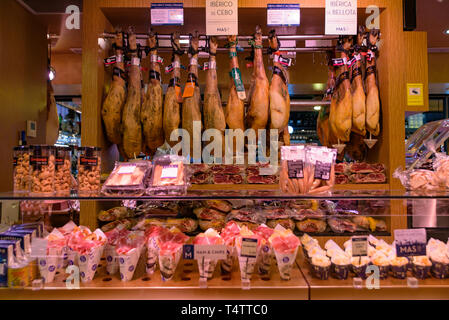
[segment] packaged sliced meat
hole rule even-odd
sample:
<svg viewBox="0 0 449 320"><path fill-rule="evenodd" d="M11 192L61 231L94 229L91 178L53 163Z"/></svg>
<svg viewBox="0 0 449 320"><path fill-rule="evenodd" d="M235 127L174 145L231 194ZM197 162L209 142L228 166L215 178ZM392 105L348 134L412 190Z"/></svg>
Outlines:
<svg viewBox="0 0 449 320"><path fill-rule="evenodd" d="M335 164L335 174L338 175L343 175L347 173L348 173L349 169L350 166L345 162L341 162L343 163L339 163Z"/></svg>
<svg viewBox="0 0 449 320"><path fill-rule="evenodd" d="M305 169L306 149L304 145L300 145L296 146L281 146L281 166L279 178L279 182L281 191L285 193L294 194L305 194L308 190L305 179Z"/></svg>
<svg viewBox="0 0 449 320"><path fill-rule="evenodd" d="M207 184L211 183L210 180L209 166L206 164L190 164L188 165L188 169L190 176L190 183L193 184Z"/></svg>
<svg viewBox="0 0 449 320"><path fill-rule="evenodd" d="M125 218L131 218L136 216L136 215L133 210L131 210L125 207L115 207L108 210L101 210L97 216L98 220L105 222L107 222L124 219Z"/></svg>
<svg viewBox="0 0 449 320"><path fill-rule="evenodd" d="M346 184L350 183L349 177L343 174L336 174L335 177L335 184Z"/></svg>
<svg viewBox="0 0 449 320"><path fill-rule="evenodd" d="M220 211L209 208L201 207L203 208L198 208L194 209L194 213L198 219L211 220L224 220L226 217L226 213L220 212Z"/></svg>
<svg viewBox="0 0 449 320"><path fill-rule="evenodd" d="M275 229L277 225L280 225L286 229L289 229L293 231L295 228L295 222L290 218L280 218L276 219L268 219L266 223L268 227Z"/></svg>
<svg viewBox="0 0 449 320"><path fill-rule="evenodd" d="M186 172L184 164L185 158L175 155L165 155L154 159L154 165L152 177L152 184L148 191L151 194L185 194L187 190L187 181Z"/></svg>
<svg viewBox="0 0 449 320"><path fill-rule="evenodd" d="M333 232L337 233L350 232L352 233L356 231L357 228L355 223L353 223L350 219L344 218L333 217L329 217L328 219L328 223Z"/></svg>
<svg viewBox="0 0 449 320"><path fill-rule="evenodd" d="M237 165L216 164L215 164L210 166L210 171L214 173L229 174L239 174L243 172L244 170L243 166Z"/></svg>
<svg viewBox="0 0 449 320"><path fill-rule="evenodd" d="M213 177L213 184L242 184L244 180L241 174L224 174L218 173L220 174L215 174Z"/></svg>
<svg viewBox="0 0 449 320"><path fill-rule="evenodd" d="M296 224L297 229L302 232L311 233L321 233L325 231L327 226L326 221L322 220L314 219L307 219L303 221L297 221Z"/></svg>
<svg viewBox="0 0 449 320"><path fill-rule="evenodd" d="M258 214L255 210L251 208L251 209L244 208L242 209L236 210L232 210L228 215L226 218L226 221L237 221L255 223L253 224L259 225L266 222L266 218L261 214Z"/></svg>
<svg viewBox="0 0 449 320"><path fill-rule="evenodd" d="M354 162L356 163L351 163L349 166L349 171L352 173L381 173L385 172L385 167L384 165L379 163L375 164L370 164L363 162Z"/></svg>
<svg viewBox="0 0 449 320"><path fill-rule="evenodd" d="M357 174L353 174L349 176L349 180L353 183L359 184L360 183L385 183L386 181L386 177L384 173L370 173L366 174L358 173Z"/></svg>
<svg viewBox="0 0 449 320"><path fill-rule="evenodd" d="M293 220L300 221L307 219L325 219L326 215L327 214L323 211L319 209L314 210L312 209L301 209L301 210L294 212L296 213L292 215Z"/></svg>
<svg viewBox="0 0 449 320"><path fill-rule="evenodd" d="M176 216L180 210L179 206L177 201L146 201L142 204L136 208L136 214L144 214L150 216Z"/></svg>
<svg viewBox="0 0 449 320"><path fill-rule="evenodd" d="M232 206L228 201L222 200L207 200L203 201L204 206L213 209L218 210L224 213L227 213L231 211L232 210Z"/></svg>
<svg viewBox="0 0 449 320"><path fill-rule="evenodd" d="M137 161L133 162L116 162L115 166L102 188L102 193L108 195L133 195L138 196L144 194L147 187L148 178L150 175L152 166L149 161Z"/></svg>

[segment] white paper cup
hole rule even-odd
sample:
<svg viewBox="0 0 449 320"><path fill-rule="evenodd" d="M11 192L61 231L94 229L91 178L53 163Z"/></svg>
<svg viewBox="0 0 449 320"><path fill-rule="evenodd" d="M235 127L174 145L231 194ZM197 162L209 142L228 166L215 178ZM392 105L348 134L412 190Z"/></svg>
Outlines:
<svg viewBox="0 0 449 320"><path fill-rule="evenodd" d="M109 275L113 275L117 272L119 268L117 260L116 247L112 245L108 244L106 244L104 249L104 253L106 261L106 270Z"/></svg>
<svg viewBox="0 0 449 320"><path fill-rule="evenodd" d="M221 268L224 273L231 273L233 265L235 253L235 248L232 246L227 246L227 256L225 260L222 260L221 264Z"/></svg>
<svg viewBox="0 0 449 320"><path fill-rule="evenodd" d="M267 244L262 246L257 259L258 270L259 274L267 274L270 272L271 268L272 261L273 251L270 245Z"/></svg>
<svg viewBox="0 0 449 320"><path fill-rule="evenodd" d="M159 266L161 274L163 280L170 280L174 277L176 270L178 264L182 253L182 247L179 248L179 249L172 253L168 254L161 254L160 251L158 256L159 262Z"/></svg>
<svg viewBox="0 0 449 320"><path fill-rule="evenodd" d="M128 281L132 280L135 271L140 255L140 249L136 248L131 250L126 254L121 254L117 256L119 264L120 272L120 277L122 281Z"/></svg>
<svg viewBox="0 0 449 320"><path fill-rule="evenodd" d="M203 278L212 279L217 263L217 260L207 259L199 259L201 260L197 260L199 270L200 278Z"/></svg>
<svg viewBox="0 0 449 320"><path fill-rule="evenodd" d="M93 280L96 271L102 255L103 251L103 246L97 247L92 249L90 253L84 254L78 254L78 266L80 271L80 275L82 282L89 282Z"/></svg>
<svg viewBox="0 0 449 320"><path fill-rule="evenodd" d="M292 267L295 261L298 249L297 247L294 251L295 252L288 253L284 253L276 252L275 248L274 251L280 275L281 280L290 280L291 278L291 273Z"/></svg>
<svg viewBox="0 0 449 320"><path fill-rule="evenodd" d="M57 269L57 265L59 260L59 258L62 252L62 249L56 248L49 248L48 250L48 254L47 256L38 258L38 264L41 277L43 278L45 283L50 283L54 281L55 274Z"/></svg>
<svg viewBox="0 0 449 320"><path fill-rule="evenodd" d="M67 266L74 265L76 265L78 262L78 253L70 248L68 246L66 251L67 257Z"/></svg>
<svg viewBox="0 0 449 320"><path fill-rule="evenodd" d="M240 248L237 247L237 251L239 263L240 272L242 281L243 280L251 280L252 275L254 271L259 253L259 247L255 258L253 257L249 257L241 256Z"/></svg>
<svg viewBox="0 0 449 320"><path fill-rule="evenodd" d="M159 247L155 238L150 238L147 243L147 252L146 269L146 273L149 274L153 274L157 268L157 264L159 252Z"/></svg>

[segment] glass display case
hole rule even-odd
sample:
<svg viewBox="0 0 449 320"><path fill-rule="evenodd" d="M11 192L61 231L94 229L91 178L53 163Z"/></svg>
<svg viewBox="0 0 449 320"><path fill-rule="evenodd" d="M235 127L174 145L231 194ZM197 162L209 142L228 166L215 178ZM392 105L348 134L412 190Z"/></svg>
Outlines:
<svg viewBox="0 0 449 320"><path fill-rule="evenodd" d="M355 236L368 236L369 255L362 259L369 259L374 266L373 255L393 251L394 231L398 229L411 229L414 221L426 219L428 212L415 206L417 202L422 206L443 203L449 199L449 194L442 192L424 193L384 190L334 190L328 193L313 195L286 195L277 190L189 190L186 195L134 196L107 197L100 194L81 196L75 193L65 196L42 197L10 193L0 193L0 200L19 200L23 205L31 201L35 203L70 203L70 211L79 213L81 225L94 215L96 223L88 225L90 236L97 227L109 237L111 230L126 229L144 232L146 237L136 260L131 263L116 254L117 267L110 273L111 257L106 245L101 251L98 262L89 265L92 271L92 280L84 281L82 274L85 267L80 254L72 261L68 252L57 254L52 281L45 283L39 276L22 289L1 288L1 298L59 299L106 299L110 298L141 299L237 299L438 299L449 298L449 285L447 256L442 259L443 273L435 273L433 259L424 279L413 267L413 259L408 262L404 274L398 278L390 264L385 279L376 280L375 273L365 279L353 270L354 261L359 260L348 253L348 240ZM153 271L148 270L152 247L149 234L151 227L176 228L188 237L185 244L192 244L195 238L210 228L214 228L224 237L224 229L232 220L242 229L255 231L261 224L279 230L279 225L291 230L300 240L289 274L289 280L284 280L285 257L274 253L275 244L267 239L265 244L270 244L273 251L268 261L268 272L263 272L260 268L263 251L259 251L250 280L242 278L241 266L247 263L236 253L230 269L226 265L226 259L220 260L212 271L212 277L206 280L200 276L198 260L192 260L180 253L179 262L172 266L173 273L168 279L165 271L161 273L161 266L165 260L160 256ZM316 275L312 252L321 250L332 263L325 280ZM352 264L343 276L334 269L334 257L331 253L334 249L348 255ZM43 218L47 233L57 229L63 233L67 221ZM427 237L428 255L437 241L447 247L448 234L441 233L438 240ZM32 250L38 250L42 239L32 239ZM37 260L43 274L42 265L52 260L48 257ZM98 212L87 209L94 202L102 209ZM23 210L20 222L27 222L27 212ZM443 210L436 210L433 214L438 216L448 214ZM131 276L124 275L124 266L133 271ZM316 244L311 252L308 246L311 240ZM413 203L416 209L406 211ZM84 204L80 212L79 203ZM331 249L335 245L340 248Z"/></svg>

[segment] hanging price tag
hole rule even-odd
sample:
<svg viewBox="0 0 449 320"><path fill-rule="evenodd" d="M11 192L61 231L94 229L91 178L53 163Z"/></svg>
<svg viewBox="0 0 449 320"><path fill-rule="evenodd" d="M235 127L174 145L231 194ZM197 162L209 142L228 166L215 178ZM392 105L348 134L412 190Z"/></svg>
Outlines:
<svg viewBox="0 0 449 320"><path fill-rule="evenodd" d="M234 82L237 92L238 96L240 100L244 100L246 99L246 95L244 86L242 81L240 69L238 68L233 68L230 73L231 77L233 78Z"/></svg>
<svg viewBox="0 0 449 320"><path fill-rule="evenodd" d="M185 98L188 97L192 97L194 95L195 83L193 82L187 82L184 89L183 96L181 97Z"/></svg>

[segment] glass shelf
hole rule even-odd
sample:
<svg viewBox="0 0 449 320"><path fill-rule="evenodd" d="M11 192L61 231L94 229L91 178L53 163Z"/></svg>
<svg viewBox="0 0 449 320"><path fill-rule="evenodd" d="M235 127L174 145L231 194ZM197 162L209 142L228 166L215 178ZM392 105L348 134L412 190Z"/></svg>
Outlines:
<svg viewBox="0 0 449 320"><path fill-rule="evenodd" d="M89 195L78 195L75 191L68 195L37 195L13 193L13 192L0 193L0 200L71 200L96 201L141 200L139 201L152 200L205 200L212 199L235 200L306 200L310 199L325 200L362 200L383 199L387 200L428 199L438 199L449 200L449 192L408 192L400 190L336 190L324 193L317 194L297 195L284 194L279 190L189 190L185 195L154 195L132 196L127 195L105 196L100 193Z"/></svg>

